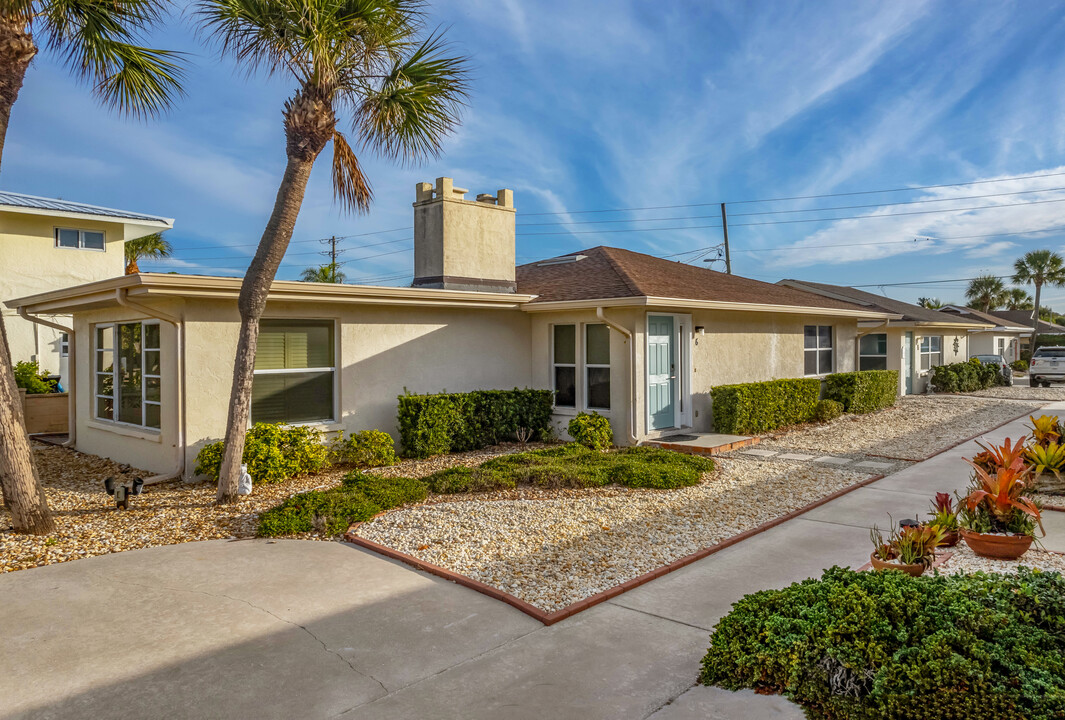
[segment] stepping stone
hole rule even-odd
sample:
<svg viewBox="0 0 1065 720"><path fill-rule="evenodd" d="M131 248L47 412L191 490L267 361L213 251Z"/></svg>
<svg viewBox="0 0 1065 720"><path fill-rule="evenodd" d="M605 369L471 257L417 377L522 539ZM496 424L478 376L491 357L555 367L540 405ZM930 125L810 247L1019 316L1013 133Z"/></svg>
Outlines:
<svg viewBox="0 0 1065 720"><path fill-rule="evenodd" d="M863 461L855 464L855 467L860 467L874 469L887 469L893 467L895 463L880 461Z"/></svg>
<svg viewBox="0 0 1065 720"><path fill-rule="evenodd" d="M778 459L787 460L805 461L814 459L816 457L814 455L810 455L798 453L786 453L778 456Z"/></svg>
<svg viewBox="0 0 1065 720"><path fill-rule="evenodd" d="M814 462L833 465L843 465L851 463L852 459L848 458L829 456L823 456L815 459Z"/></svg>
<svg viewBox="0 0 1065 720"><path fill-rule="evenodd" d="M759 457L769 457L777 455L777 451L761 449L754 449L742 450L740 451L742 454L749 455Z"/></svg>

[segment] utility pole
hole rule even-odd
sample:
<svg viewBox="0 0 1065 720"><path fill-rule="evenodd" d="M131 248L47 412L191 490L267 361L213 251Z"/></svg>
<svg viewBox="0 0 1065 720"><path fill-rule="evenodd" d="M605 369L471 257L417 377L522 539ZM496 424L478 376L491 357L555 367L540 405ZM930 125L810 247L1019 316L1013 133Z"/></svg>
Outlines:
<svg viewBox="0 0 1065 720"><path fill-rule="evenodd" d="M722 202L721 205L721 213L723 234L726 269L727 274L732 274L728 229L726 207L726 203Z"/></svg>
<svg viewBox="0 0 1065 720"><path fill-rule="evenodd" d="M330 246L328 250L322 252L321 254L329 258L330 262L329 266L330 270L330 282L337 282L337 272L340 265L338 262L338 252L342 253L343 249L338 250L337 246L338 238L335 236L320 241Z"/></svg>

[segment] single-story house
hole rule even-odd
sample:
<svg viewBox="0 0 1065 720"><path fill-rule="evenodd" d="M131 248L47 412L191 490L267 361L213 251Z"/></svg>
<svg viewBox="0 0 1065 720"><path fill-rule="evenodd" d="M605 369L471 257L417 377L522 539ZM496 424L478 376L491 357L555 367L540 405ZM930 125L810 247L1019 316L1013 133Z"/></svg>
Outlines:
<svg viewBox="0 0 1065 720"><path fill-rule="evenodd" d="M711 430L710 388L716 385L857 370L860 326L878 326L900 317L897 313L790 287L766 283L615 248L597 247L516 267L514 198L508 189L470 199L446 177L416 186L414 285L400 288L278 281L273 284L261 326L252 402L252 420L310 424L326 431L382 429L396 435L398 394L522 387L551 388L555 394L555 421L562 434L570 417L585 409L609 417L620 445L682 432ZM241 280L234 278L141 273L28 296L7 303L30 318L54 312L73 315L76 368L71 390L78 418L71 432L78 448L163 474L191 477L198 449L223 436L239 322L237 299Z"/></svg>
<svg viewBox="0 0 1065 720"><path fill-rule="evenodd" d="M941 312L980 321L994 325L994 327L973 335L969 352L970 356L983 355L1000 355L1010 363L1021 358L1022 342L1031 337L1032 331L1030 316L1027 320L1019 321L1016 316L1012 318L1003 316L1003 311L986 312L965 306L949 305L940 309ZM1018 311L1017 315L1022 316L1026 311Z"/></svg>
<svg viewBox="0 0 1065 720"><path fill-rule="evenodd" d="M1023 327L1024 331L1019 333L1015 360L1030 356L1032 350L1033 334L1044 335L1060 335L1065 336L1065 327L1039 319L1034 324L1037 329L1033 332L1032 310L994 310L988 313L1000 322L1012 326ZM956 311L958 306L948 306L947 311ZM1063 337L1060 344L1065 345L1065 337Z"/></svg>
<svg viewBox="0 0 1065 720"><path fill-rule="evenodd" d="M927 390L931 369L938 365L964 361L976 353L972 348L974 343L980 344L984 335L995 328L995 323L977 318L951 315L917 305L870 293L857 288L789 279L780 281L783 285L856 304L865 307L895 314L896 318L884 322L860 321L857 351L860 369L888 369L900 371L900 394L922 393Z"/></svg>

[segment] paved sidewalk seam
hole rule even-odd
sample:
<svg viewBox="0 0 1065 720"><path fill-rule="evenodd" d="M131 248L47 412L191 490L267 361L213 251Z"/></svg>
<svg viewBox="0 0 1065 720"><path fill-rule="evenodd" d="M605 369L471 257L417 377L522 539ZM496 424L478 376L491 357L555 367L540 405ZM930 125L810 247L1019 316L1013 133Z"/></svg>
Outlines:
<svg viewBox="0 0 1065 720"><path fill-rule="evenodd" d="M629 606L616 602L614 598L603 603L604 604L609 604L627 610L635 612L654 618L663 620L683 626L711 633L713 629L698 625L688 623L668 617Z"/></svg>

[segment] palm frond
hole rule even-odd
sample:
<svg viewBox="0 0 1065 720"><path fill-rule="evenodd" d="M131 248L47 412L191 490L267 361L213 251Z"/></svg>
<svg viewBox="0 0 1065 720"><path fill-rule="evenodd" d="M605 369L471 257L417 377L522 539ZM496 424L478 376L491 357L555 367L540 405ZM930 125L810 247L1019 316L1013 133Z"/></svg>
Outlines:
<svg viewBox="0 0 1065 720"><path fill-rule="evenodd" d="M124 254L127 264L143 258L150 258L155 259L169 257L173 254L173 248L170 242L160 232L147 235L124 242Z"/></svg>
<svg viewBox="0 0 1065 720"><path fill-rule="evenodd" d="M332 169L334 196L344 207L361 212L368 212L373 196L372 190L354 152L340 131L333 130L333 165Z"/></svg>

